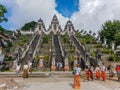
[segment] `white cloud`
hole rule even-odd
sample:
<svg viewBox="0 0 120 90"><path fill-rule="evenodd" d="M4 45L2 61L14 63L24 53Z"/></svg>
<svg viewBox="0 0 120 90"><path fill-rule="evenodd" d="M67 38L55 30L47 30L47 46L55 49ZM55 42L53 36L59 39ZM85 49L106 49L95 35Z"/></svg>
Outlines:
<svg viewBox="0 0 120 90"><path fill-rule="evenodd" d="M12 13L11 15L8 19L10 20L8 22L11 26L11 28L19 28L26 23L32 20L36 20L36 21L40 18L42 18L45 23L47 30L54 14L56 14L57 15L59 20L62 27L62 29L65 25L68 19L64 17L55 10L56 5L55 0L12 0L12 3L11 0L0 0L5 6L12 9ZM79 10L81 10L73 14L73 16L71 18L75 27L75 29L84 29L88 31L91 30L95 32L98 32L96 31L100 30L102 24L107 20L120 19L120 11L119 13L120 7L120 0L80 0L79 7L80 5Z"/></svg>
<svg viewBox="0 0 120 90"><path fill-rule="evenodd" d="M100 30L101 27L103 23L107 20L120 19L120 11L119 13L120 7L120 0L80 0L80 11L75 13L74 14L72 17L73 22L76 28L80 29L84 29L88 31L91 30L95 32L98 32L96 31Z"/></svg>
<svg viewBox="0 0 120 90"><path fill-rule="evenodd" d="M7 18L9 19L7 23L11 25L11 28L19 28L25 24L23 23L26 23L33 20L37 21L40 18L42 18L43 22L44 21L47 28L48 30L48 27L51 22L53 16L55 13L58 17L61 25L64 26L62 25L66 23L64 23L67 19L65 18L55 10L56 5L55 0L12 0L12 2L9 0L3 1L5 0L1 0L4 5L12 9L12 12L10 17Z"/></svg>

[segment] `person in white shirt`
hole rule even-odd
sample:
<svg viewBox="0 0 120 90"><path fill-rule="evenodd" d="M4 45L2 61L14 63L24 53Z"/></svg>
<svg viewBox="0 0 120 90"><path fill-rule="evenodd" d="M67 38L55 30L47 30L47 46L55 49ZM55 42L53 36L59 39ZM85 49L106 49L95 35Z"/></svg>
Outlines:
<svg viewBox="0 0 120 90"><path fill-rule="evenodd" d="M23 67L23 78L27 78L28 77L28 73L29 65L28 67L27 62Z"/></svg>
<svg viewBox="0 0 120 90"><path fill-rule="evenodd" d="M16 67L16 74L20 73L21 64L20 66L19 62Z"/></svg>

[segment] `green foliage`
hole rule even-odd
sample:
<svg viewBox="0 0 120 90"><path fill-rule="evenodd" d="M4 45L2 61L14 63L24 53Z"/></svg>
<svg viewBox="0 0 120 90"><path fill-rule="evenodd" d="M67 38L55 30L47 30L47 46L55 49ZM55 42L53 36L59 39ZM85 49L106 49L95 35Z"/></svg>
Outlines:
<svg viewBox="0 0 120 90"><path fill-rule="evenodd" d="M105 48L101 48L100 51L103 53L109 54L113 52L109 49Z"/></svg>
<svg viewBox="0 0 120 90"><path fill-rule="evenodd" d="M11 56L5 56L5 61L13 61L13 57Z"/></svg>
<svg viewBox="0 0 120 90"><path fill-rule="evenodd" d="M43 38L43 43L48 43L50 38L50 36L49 35L45 35Z"/></svg>
<svg viewBox="0 0 120 90"><path fill-rule="evenodd" d="M31 29L35 28L35 27L37 23L38 22L32 21L28 23L27 23L20 29L25 30L26 30L26 31Z"/></svg>
<svg viewBox="0 0 120 90"><path fill-rule="evenodd" d="M25 43L28 42L29 38L25 35L22 35L19 37L21 42Z"/></svg>
<svg viewBox="0 0 120 90"><path fill-rule="evenodd" d="M80 32L76 32L76 36L79 38L81 38L81 33Z"/></svg>
<svg viewBox="0 0 120 90"><path fill-rule="evenodd" d="M95 44L94 47L95 48L102 48L103 47L101 43L97 43L99 44Z"/></svg>
<svg viewBox="0 0 120 90"><path fill-rule="evenodd" d="M94 43L94 38L90 35L86 34L88 35L81 36L83 37L80 39L81 44L90 44Z"/></svg>
<svg viewBox="0 0 120 90"><path fill-rule="evenodd" d="M115 54L110 54L109 56L109 60L112 61L120 61L120 58Z"/></svg>
<svg viewBox="0 0 120 90"><path fill-rule="evenodd" d="M94 57L96 57L96 51L92 50L91 52L91 56Z"/></svg>
<svg viewBox="0 0 120 90"><path fill-rule="evenodd" d="M74 51L74 48L70 48L69 51L71 53L75 52Z"/></svg>
<svg viewBox="0 0 120 90"><path fill-rule="evenodd" d="M74 58L71 54L68 58L70 62L75 60L74 59Z"/></svg>
<svg viewBox="0 0 120 90"><path fill-rule="evenodd" d="M102 26L102 28L100 32L99 33L101 37L102 41L104 38L104 36L107 40L108 45L109 44L113 41L117 42L118 45L118 41L120 44L119 40L120 42L119 38L120 38L119 34L120 32L120 21L119 20L115 20L113 21L106 21Z"/></svg>
<svg viewBox="0 0 120 90"><path fill-rule="evenodd" d="M67 35L62 35L63 42L65 43L69 43L69 41Z"/></svg>
<svg viewBox="0 0 120 90"><path fill-rule="evenodd" d="M6 19L4 14L7 13L7 9L2 5L0 3L0 23L4 21L7 21L7 17Z"/></svg>
<svg viewBox="0 0 120 90"><path fill-rule="evenodd" d="M47 61L49 61L49 54L45 54L44 56L44 60Z"/></svg>

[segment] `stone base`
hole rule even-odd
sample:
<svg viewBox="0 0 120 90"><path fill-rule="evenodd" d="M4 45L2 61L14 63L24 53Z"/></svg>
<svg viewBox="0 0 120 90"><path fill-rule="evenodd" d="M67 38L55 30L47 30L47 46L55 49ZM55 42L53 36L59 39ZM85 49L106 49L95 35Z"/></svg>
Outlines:
<svg viewBox="0 0 120 90"><path fill-rule="evenodd" d="M52 70L56 70L56 66L54 65L55 66L51 66L51 70L54 71Z"/></svg>
<svg viewBox="0 0 120 90"><path fill-rule="evenodd" d="M39 67L42 68L45 66L43 64L39 64Z"/></svg>
<svg viewBox="0 0 120 90"><path fill-rule="evenodd" d="M64 70L66 71L69 71L69 66L64 66Z"/></svg>

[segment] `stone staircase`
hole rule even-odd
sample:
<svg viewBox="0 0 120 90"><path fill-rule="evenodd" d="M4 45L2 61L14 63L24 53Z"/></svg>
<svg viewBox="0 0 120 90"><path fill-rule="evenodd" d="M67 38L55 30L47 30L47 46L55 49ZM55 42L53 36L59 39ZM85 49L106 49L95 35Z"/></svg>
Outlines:
<svg viewBox="0 0 120 90"><path fill-rule="evenodd" d="M80 45L80 44L74 36L73 35L70 37L72 41L73 41L77 48L80 52L80 53L82 56L83 58L85 54L85 51L82 45Z"/></svg>
<svg viewBox="0 0 120 90"><path fill-rule="evenodd" d="M28 51L26 53L25 57L23 58L21 64L22 62L22 66L29 61L32 61L33 57L33 54L37 44L40 37L40 36L41 35L37 34L31 44Z"/></svg>
<svg viewBox="0 0 120 90"><path fill-rule="evenodd" d="M58 62L62 62L63 65L64 63L64 62L63 58L62 53L59 42L58 37L57 35L53 35L53 40L55 52L55 56L56 64Z"/></svg>

